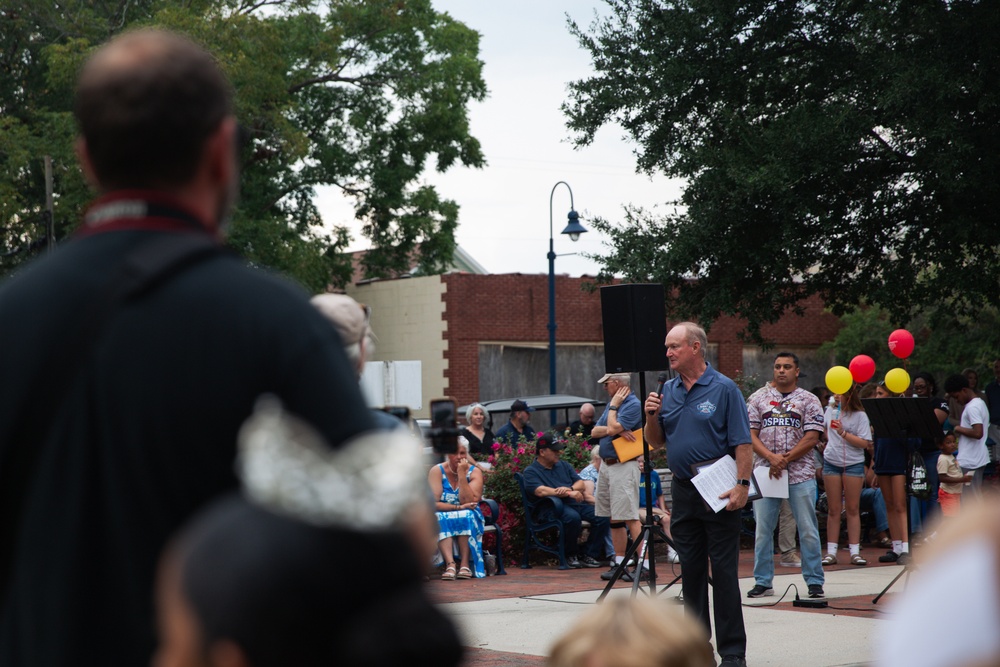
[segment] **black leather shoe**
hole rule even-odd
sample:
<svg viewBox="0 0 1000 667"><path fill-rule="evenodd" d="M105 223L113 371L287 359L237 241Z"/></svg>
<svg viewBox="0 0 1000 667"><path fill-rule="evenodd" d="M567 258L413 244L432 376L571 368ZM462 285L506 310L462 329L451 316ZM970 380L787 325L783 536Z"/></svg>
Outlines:
<svg viewBox="0 0 1000 667"><path fill-rule="evenodd" d="M720 667L747 667L746 659L742 656L732 655L728 655L723 657Z"/></svg>
<svg viewBox="0 0 1000 667"><path fill-rule="evenodd" d="M612 579L617 568L617 565L613 565L610 569L600 575L600 578L605 581L609 581Z"/></svg>

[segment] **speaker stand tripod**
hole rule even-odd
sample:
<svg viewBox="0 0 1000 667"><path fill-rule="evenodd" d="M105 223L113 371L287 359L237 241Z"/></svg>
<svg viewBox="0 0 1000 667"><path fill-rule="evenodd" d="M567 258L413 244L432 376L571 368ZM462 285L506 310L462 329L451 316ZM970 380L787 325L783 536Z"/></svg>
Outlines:
<svg viewBox="0 0 1000 667"><path fill-rule="evenodd" d="M911 560L904 565L902 569L873 600L871 604L878 604L879 601L889 590L903 575L907 575L905 584L908 584L910 571L913 567L912 554L909 555ZM906 523L907 535L911 536L910 502L913 497L911 494L907 494L907 504Z"/></svg>
<svg viewBox="0 0 1000 667"><path fill-rule="evenodd" d="M669 548L676 552L673 542L666 534L661 525L654 520L652 497L652 469L649 446L643 431L643 472L646 516L638 536L635 537L627 550L621 563L617 565L613 574L597 601L603 600L613 588L616 582L627 572L629 563L633 557L637 555L635 568L632 574L632 597L637 594L642 584L643 576L643 563L648 553L648 568L649 594L656 595L656 565L655 550L651 547L657 539L667 544ZM646 395L645 374L639 372L640 396L644 399ZM663 589L664 591L681 579L682 574L678 574ZM643 427L647 417L643 410Z"/></svg>

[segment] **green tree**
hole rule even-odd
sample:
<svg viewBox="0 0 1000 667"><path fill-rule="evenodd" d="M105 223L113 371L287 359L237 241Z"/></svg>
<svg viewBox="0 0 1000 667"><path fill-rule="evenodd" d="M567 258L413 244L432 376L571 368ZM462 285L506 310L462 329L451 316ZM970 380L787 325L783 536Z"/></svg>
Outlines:
<svg viewBox="0 0 1000 667"><path fill-rule="evenodd" d="M835 339L821 346L819 352L832 352L836 364L846 366L855 355L866 354L876 361L876 380L881 380L890 368L905 367L911 375L919 370L931 373L938 383L939 394L945 377L961 372L966 367L976 368L980 377L980 390L992 376L992 363L1000 354L1000 310L993 307L983 308L973 316L939 317L933 321L925 315L919 315L903 325L896 324L887 310L877 307L860 307L842 316L843 326ZM914 336L915 346L912 354L905 360L897 358L889 351L887 341L891 332L899 328L907 329Z"/></svg>
<svg viewBox="0 0 1000 667"><path fill-rule="evenodd" d="M971 315L984 305L1000 306L1000 182L994 176L1000 168L1000 52L1000 5L987 1L915 0L607 0L612 12L584 29L571 20L570 29L591 56L595 75L572 83L564 109L578 145L587 145L602 126L617 122L635 143L638 169L687 179L686 191L667 213L627 208L623 223L601 221L594 226L612 234L610 253L602 258L603 276L664 283L672 312L709 323L721 314L746 316L748 333L759 340L761 323L772 322L806 296L818 293L838 315L863 302L881 306L897 321L907 321L917 309Z"/></svg>
<svg viewBox="0 0 1000 667"><path fill-rule="evenodd" d="M243 195L230 225L230 243L252 261L286 271L314 290L348 281L352 270L343 250L349 238L345 227L322 219L314 203L315 187L334 185L353 201L355 213L373 247L363 262L368 277L383 277L417 264L426 273L440 270L452 260L459 207L420 181L427 167L443 171L457 164L479 167L485 163L478 141L469 134L468 104L487 95L478 53L478 34L445 14L434 11L429 0L275 0L113 1L72 0L54 5L23 0L0 0L0 229L3 259L0 270L8 270L39 249L44 193L41 156L51 154L57 166L55 177L57 236L62 239L75 224L89 196L71 154L74 126L70 111L74 76L83 59L97 46L124 29L153 25L179 30L205 44L215 53L235 85L238 117L250 139L243 153Z"/></svg>

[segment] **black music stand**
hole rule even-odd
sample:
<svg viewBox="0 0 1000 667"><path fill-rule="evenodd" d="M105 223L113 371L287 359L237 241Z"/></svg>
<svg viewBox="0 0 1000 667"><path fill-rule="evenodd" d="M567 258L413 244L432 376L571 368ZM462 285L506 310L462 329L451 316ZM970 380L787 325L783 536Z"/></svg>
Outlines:
<svg viewBox="0 0 1000 667"><path fill-rule="evenodd" d="M648 551L648 570L650 595L656 595L656 559L653 547L655 538L665 542L670 548L676 550L672 541L665 533L661 525L653 520L652 473L649 445L645 438L644 427L642 436L643 446L643 469L646 516L639 534L628 548L621 563L615 569L614 574L597 600L599 602L605 598L626 571L630 560L638 552L635 569L632 573L632 597L636 595L642 583L643 561ZM645 374L640 371L639 378L641 401L645 400L646 393ZM682 574L676 574L670 583L663 587L664 591L681 579ZM648 416L643 408L642 422L643 428Z"/></svg>
<svg viewBox="0 0 1000 667"><path fill-rule="evenodd" d="M935 414L929 398L923 397L914 398L896 398L862 399L862 404L875 432L879 437L896 438L916 438L940 440L943 436L942 428ZM900 572L873 600L873 605L877 603L904 574L908 575L912 566L912 562L905 565Z"/></svg>

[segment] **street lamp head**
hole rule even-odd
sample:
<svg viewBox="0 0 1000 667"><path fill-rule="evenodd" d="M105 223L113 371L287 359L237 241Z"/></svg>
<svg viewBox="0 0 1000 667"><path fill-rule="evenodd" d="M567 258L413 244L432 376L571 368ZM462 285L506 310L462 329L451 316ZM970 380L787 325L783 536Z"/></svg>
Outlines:
<svg viewBox="0 0 1000 667"><path fill-rule="evenodd" d="M579 221L579 215L575 210L571 210L568 214L568 223L565 229L560 233L569 235L571 241L576 242L582 233L586 233L588 230L581 225Z"/></svg>

